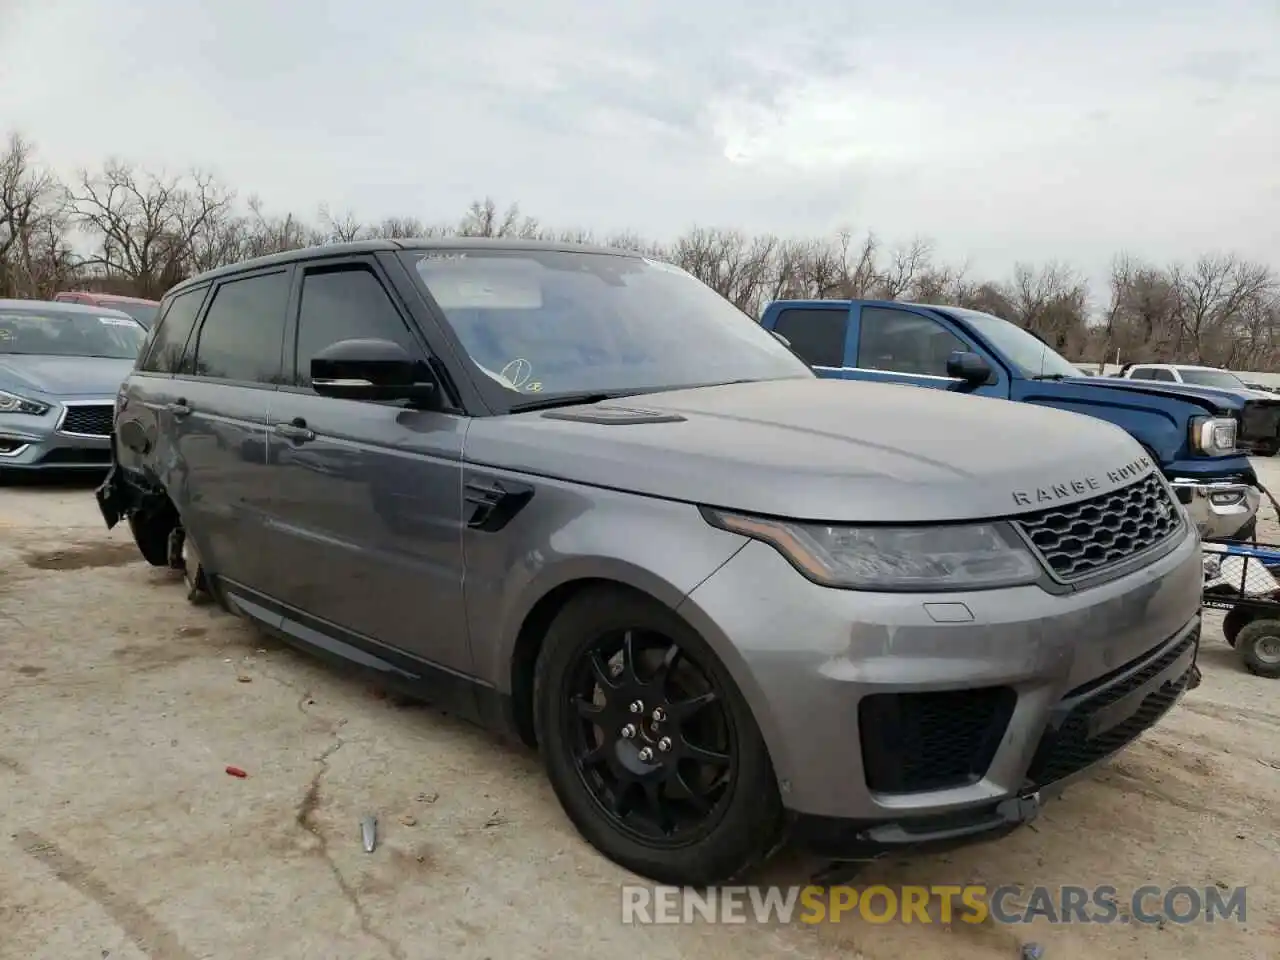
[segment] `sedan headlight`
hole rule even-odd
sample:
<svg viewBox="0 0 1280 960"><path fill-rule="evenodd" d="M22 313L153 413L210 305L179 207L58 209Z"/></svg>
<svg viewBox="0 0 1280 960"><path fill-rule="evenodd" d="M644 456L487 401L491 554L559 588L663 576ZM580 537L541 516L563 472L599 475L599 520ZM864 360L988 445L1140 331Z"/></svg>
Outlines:
<svg viewBox="0 0 1280 960"><path fill-rule="evenodd" d="M41 415L47 412L51 407L47 404L4 391L0 391L0 414L7 413L13 413L35 415Z"/></svg>
<svg viewBox="0 0 1280 960"><path fill-rule="evenodd" d="M1237 432L1237 422L1231 417L1197 417L1192 420L1190 428L1190 440L1192 449L1198 453L1209 456L1222 456L1236 452Z"/></svg>
<svg viewBox="0 0 1280 960"><path fill-rule="evenodd" d="M983 523L956 525L905 526L838 526L762 518L704 508L703 514L712 525L771 544L808 579L828 587L892 592L922 592L984 589L1029 584L1041 578L1041 567L1024 543L1003 524Z"/></svg>

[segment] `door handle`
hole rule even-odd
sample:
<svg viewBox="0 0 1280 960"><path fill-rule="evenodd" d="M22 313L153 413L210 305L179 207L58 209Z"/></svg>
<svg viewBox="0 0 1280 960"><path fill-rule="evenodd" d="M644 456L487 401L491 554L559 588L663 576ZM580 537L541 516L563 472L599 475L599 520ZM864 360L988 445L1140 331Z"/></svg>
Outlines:
<svg viewBox="0 0 1280 960"><path fill-rule="evenodd" d="M277 423L274 427L274 433L300 443L315 439L315 433L307 427L305 419L298 417L286 423Z"/></svg>
<svg viewBox="0 0 1280 960"><path fill-rule="evenodd" d="M192 408L187 402L185 398L181 398L176 401L168 404L166 409L176 418L182 418L187 416L192 413Z"/></svg>

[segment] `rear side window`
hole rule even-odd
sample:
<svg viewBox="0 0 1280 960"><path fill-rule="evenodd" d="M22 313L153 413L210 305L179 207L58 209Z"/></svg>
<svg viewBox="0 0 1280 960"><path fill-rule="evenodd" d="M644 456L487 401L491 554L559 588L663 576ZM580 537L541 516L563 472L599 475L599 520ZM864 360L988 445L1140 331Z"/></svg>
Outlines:
<svg viewBox="0 0 1280 960"><path fill-rule="evenodd" d="M795 353L812 366L843 367L848 326L848 311L839 309L786 309L781 311L773 328L775 332L787 339Z"/></svg>
<svg viewBox="0 0 1280 960"><path fill-rule="evenodd" d="M197 339L194 357L194 371L197 376L238 381L273 384L280 382L282 346L289 294L289 271L282 271L222 283L215 290Z"/></svg>
<svg viewBox="0 0 1280 960"><path fill-rule="evenodd" d="M139 368L143 371L172 374L186 371L182 370L183 353L208 288L200 288L177 295L168 303L151 339L151 346Z"/></svg>
<svg viewBox="0 0 1280 960"><path fill-rule="evenodd" d="M297 336L294 383L303 386L310 386L310 360L319 352L339 341L350 339L383 339L398 343L415 356L420 353L392 300L374 273L365 266L349 266L341 268L311 271L305 275L302 287Z"/></svg>

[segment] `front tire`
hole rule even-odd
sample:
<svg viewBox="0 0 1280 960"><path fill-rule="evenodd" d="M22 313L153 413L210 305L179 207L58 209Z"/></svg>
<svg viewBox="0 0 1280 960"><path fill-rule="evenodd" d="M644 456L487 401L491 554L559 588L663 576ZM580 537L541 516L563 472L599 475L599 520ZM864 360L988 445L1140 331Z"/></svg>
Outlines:
<svg viewBox="0 0 1280 960"><path fill-rule="evenodd" d="M708 644L679 616L656 601L622 588L601 588L578 595L561 610L548 631L535 668L534 715L536 734L553 790L580 834L610 860L655 882L702 887L736 878L765 859L775 849L782 830L782 802L766 746L744 697Z"/></svg>

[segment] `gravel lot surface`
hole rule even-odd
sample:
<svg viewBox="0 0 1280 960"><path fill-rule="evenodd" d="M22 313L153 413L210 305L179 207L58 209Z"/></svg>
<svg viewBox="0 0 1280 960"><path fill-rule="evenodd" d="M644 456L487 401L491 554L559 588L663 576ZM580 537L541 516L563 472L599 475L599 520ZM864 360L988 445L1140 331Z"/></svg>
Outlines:
<svg viewBox="0 0 1280 960"><path fill-rule="evenodd" d="M623 926L620 887L629 877L582 843L561 813L534 757L427 707L403 706L335 669L281 646L220 610L188 605L179 582L141 562L126 530L105 531L86 481L0 486L0 841L0 959L251 958L255 960L602 957L620 952L644 959L822 957L935 960L1016 956L1024 939L1042 943L1045 958L1280 958L1280 683L1248 676L1211 618L1201 657L1206 679L1157 729L1046 810L1036 824L1001 841L950 854L874 864L859 883L1111 884L1124 893L1143 884L1249 885L1247 922L1184 925L874 925L853 917L838 924ZM759 880L803 884L810 866L785 853ZM381 841L373 855L362 851L358 820L369 811L379 816ZM1270 485L1280 492L1280 459L1258 462ZM1263 532L1280 543L1280 527L1268 519ZM246 779L226 775L228 764L244 768Z"/></svg>

